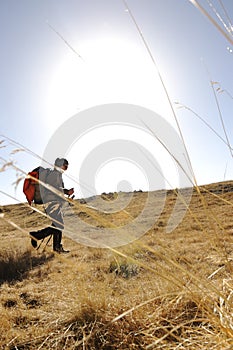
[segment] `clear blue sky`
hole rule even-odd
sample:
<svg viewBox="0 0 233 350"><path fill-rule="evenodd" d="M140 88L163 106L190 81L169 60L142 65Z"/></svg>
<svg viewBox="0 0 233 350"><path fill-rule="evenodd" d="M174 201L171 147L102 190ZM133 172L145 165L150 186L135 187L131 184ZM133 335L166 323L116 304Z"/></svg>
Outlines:
<svg viewBox="0 0 233 350"><path fill-rule="evenodd" d="M137 104L155 111L176 128L175 121L157 71L125 5L121 0L33 0L1 0L0 7L1 63L0 68L1 124L0 133L14 140L42 157L49 140L59 127L74 114L87 108L106 103L124 103ZM143 35L156 63L176 113L198 184L204 184L232 179L232 156L230 150L221 138L226 139L212 87L214 87L228 138L231 142L233 134L233 81L232 76L233 60L232 45L208 19L189 0L128 0L127 3ZM201 0L199 2L224 31L233 39L233 28L230 23L233 18L233 0L212 1L212 8L207 1ZM26 152L10 153L19 147L6 141L0 145L5 147L0 149L2 158L14 161L19 168L27 172L38 165L39 160ZM0 173L1 189L20 200L26 200L22 194L22 181L15 192L13 183L16 179L16 174L9 166L5 171ZM118 169L113 165L113 175L110 169L99 173L108 178L110 184L97 178L98 192L115 190L114 175ZM70 175L78 180L83 150L80 145L75 156L70 154ZM177 108L177 102L192 110L215 130L215 133L196 116L186 108ZM132 184L133 189L143 188L143 182L140 176ZM0 204L15 202L0 193ZM129 175L133 177L133 170L126 167ZM110 130L110 138L114 139L114 130ZM143 139L134 141L143 144ZM210 81L218 82L212 86ZM78 185L75 185L78 197ZM217 10L218 18L213 9ZM218 88L226 91L219 92ZM117 176L117 181L122 180Z"/></svg>

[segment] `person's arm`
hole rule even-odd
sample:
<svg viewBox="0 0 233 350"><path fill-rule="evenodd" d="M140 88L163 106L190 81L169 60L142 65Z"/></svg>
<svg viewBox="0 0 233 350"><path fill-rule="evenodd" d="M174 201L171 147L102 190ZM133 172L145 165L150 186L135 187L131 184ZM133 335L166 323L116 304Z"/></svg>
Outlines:
<svg viewBox="0 0 233 350"><path fill-rule="evenodd" d="M70 196L74 193L74 188L68 189L67 190L64 186L64 183L62 179L62 184L61 188L62 188L64 194Z"/></svg>
<svg viewBox="0 0 233 350"><path fill-rule="evenodd" d="M74 192L74 188L69 189L69 190L64 188L63 191L65 195L71 196Z"/></svg>

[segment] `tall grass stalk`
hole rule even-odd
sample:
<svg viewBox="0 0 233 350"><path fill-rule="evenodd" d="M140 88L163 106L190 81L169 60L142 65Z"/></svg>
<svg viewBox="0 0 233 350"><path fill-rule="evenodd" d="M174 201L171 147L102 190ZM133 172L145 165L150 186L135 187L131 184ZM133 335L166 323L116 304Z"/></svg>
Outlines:
<svg viewBox="0 0 233 350"><path fill-rule="evenodd" d="M173 115L177 127L179 131L180 136L182 140L184 148L186 152L186 155L188 159L189 166L192 172L193 178L196 185L197 185L194 172L193 170L191 161L189 157L189 153L188 153L183 135L182 131L181 130L180 125L177 118L175 110L165 83L161 73L148 43L144 36L142 31L136 19L128 5L126 1L127 0L122 0L127 9L132 20L137 30L137 31L141 38L149 56L150 57L158 75L163 88Z"/></svg>
<svg viewBox="0 0 233 350"><path fill-rule="evenodd" d="M232 46L233 44L233 42L232 35L229 35L229 31L224 31L220 25L219 26L218 22L213 19L210 15L204 8L200 3L199 1L195 0L187 0L189 1L205 16L208 18L208 19L217 29L228 41Z"/></svg>

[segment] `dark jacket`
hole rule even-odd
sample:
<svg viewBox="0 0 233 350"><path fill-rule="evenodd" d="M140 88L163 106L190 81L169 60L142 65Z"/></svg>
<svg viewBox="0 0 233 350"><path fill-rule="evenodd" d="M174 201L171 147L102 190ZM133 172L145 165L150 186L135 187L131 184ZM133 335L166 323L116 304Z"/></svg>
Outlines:
<svg viewBox="0 0 233 350"><path fill-rule="evenodd" d="M45 185L51 186L51 190L47 189L49 188L44 188L43 191L43 202L46 203L52 201L56 201L61 202L65 200L64 193L68 192L66 191L68 190L64 189L64 185L61 172L55 169L50 171L45 175L47 179L41 180L47 184Z"/></svg>

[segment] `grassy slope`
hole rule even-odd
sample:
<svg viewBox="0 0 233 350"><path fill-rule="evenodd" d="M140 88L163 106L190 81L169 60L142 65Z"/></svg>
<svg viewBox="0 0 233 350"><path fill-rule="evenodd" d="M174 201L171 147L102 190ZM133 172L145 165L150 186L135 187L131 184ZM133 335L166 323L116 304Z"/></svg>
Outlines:
<svg viewBox="0 0 233 350"><path fill-rule="evenodd" d="M44 250L35 251L30 246L28 231L45 226L48 220L37 213L31 214L31 209L22 204L2 207L5 220L0 221L1 250L0 255L0 314L0 345L4 349L147 349L230 349L233 344L233 317L231 317L233 285L231 278L233 253L232 245L233 221L231 214L233 199L233 183L227 182L207 186L213 193L194 191L190 206L181 224L171 233L165 233L166 224L177 197L174 191L168 191L165 207L158 221L142 238L115 251L84 246L64 237L63 244L72 251L68 256L53 255L50 245ZM130 216L123 212L93 218L92 211L86 210L85 204L77 206L74 210L82 219L102 227L110 223L114 225L125 224L143 208L146 193L134 193L134 197L127 209ZM11 226L9 219L18 226Z"/></svg>

